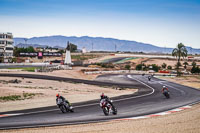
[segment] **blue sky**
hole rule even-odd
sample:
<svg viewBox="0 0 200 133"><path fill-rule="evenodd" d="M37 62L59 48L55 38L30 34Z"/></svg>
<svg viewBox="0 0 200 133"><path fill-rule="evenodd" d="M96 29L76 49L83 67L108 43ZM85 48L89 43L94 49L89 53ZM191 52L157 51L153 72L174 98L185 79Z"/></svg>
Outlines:
<svg viewBox="0 0 200 133"><path fill-rule="evenodd" d="M57 35L74 36L110 37L119 39L130 40L134 40L140 42L148 43L164 47L176 47L177 44L181 42L188 46L191 46L195 48L200 48L200 0L0 0L0 32L12 32L15 37L28 37Z"/></svg>

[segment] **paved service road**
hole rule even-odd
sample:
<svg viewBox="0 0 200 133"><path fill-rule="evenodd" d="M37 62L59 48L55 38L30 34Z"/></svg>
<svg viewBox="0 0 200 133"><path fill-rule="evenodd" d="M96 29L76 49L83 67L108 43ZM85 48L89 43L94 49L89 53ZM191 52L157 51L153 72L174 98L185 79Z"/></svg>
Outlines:
<svg viewBox="0 0 200 133"><path fill-rule="evenodd" d="M54 80L58 80L74 82L90 84L111 86L116 85L116 86L133 88L137 88L140 90L135 94L129 95L112 98L114 103L118 110L118 115L113 115L105 116L102 110L99 106L99 100L95 100L86 102L78 103L74 103L75 111L74 113L69 113L63 114L56 106L25 110L19 111L5 112L1 112L0 114L19 114L15 116L1 117L0 120L0 129L24 128L27 127L36 127L45 126L62 125L77 124L95 122L105 121L113 119L125 118L145 115L152 114L165 111L186 105L195 103L200 101L200 91L193 88L188 87L166 81L155 78L148 82L147 76L137 75L116 75L112 74L99 76L95 81L91 81L75 79L55 77L49 76L33 75L11 74L0 74L0 76L10 76L17 77L34 78ZM161 89L163 85L167 86L169 88L171 97L170 99L166 99L161 93Z"/></svg>

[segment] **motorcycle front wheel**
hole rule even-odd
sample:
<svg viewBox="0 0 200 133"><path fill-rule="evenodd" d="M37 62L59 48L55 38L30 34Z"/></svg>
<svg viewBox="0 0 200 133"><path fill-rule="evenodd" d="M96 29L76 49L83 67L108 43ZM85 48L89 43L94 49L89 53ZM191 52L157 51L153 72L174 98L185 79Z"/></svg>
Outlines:
<svg viewBox="0 0 200 133"><path fill-rule="evenodd" d="M69 111L73 113L74 112L74 108L71 108Z"/></svg>
<svg viewBox="0 0 200 133"><path fill-rule="evenodd" d="M117 115L117 107L116 109L113 105L112 109L113 111L113 115Z"/></svg>

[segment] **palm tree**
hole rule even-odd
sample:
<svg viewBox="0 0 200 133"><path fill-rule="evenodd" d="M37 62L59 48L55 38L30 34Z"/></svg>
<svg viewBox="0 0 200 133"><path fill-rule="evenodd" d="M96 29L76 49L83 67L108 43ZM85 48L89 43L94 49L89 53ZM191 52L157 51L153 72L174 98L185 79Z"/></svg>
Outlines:
<svg viewBox="0 0 200 133"><path fill-rule="evenodd" d="M177 66L177 76L180 76L179 68L181 65L180 61L181 57L184 57L182 58L187 57L187 50L185 46L181 43L180 42L177 46L177 48L173 49L172 54L172 56L174 56L178 57Z"/></svg>
<svg viewBox="0 0 200 133"><path fill-rule="evenodd" d="M164 62L162 65L162 69L163 67L165 69L167 66L166 62L165 64Z"/></svg>

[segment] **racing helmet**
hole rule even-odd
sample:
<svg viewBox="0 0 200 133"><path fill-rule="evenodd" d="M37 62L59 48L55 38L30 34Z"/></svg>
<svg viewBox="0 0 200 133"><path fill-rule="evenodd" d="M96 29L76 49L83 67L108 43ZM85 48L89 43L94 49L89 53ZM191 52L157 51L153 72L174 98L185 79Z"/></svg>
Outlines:
<svg viewBox="0 0 200 133"><path fill-rule="evenodd" d="M61 95L57 94L56 93L56 97L59 97Z"/></svg>
<svg viewBox="0 0 200 133"><path fill-rule="evenodd" d="M104 93L103 93L99 96L102 98L104 98Z"/></svg>

